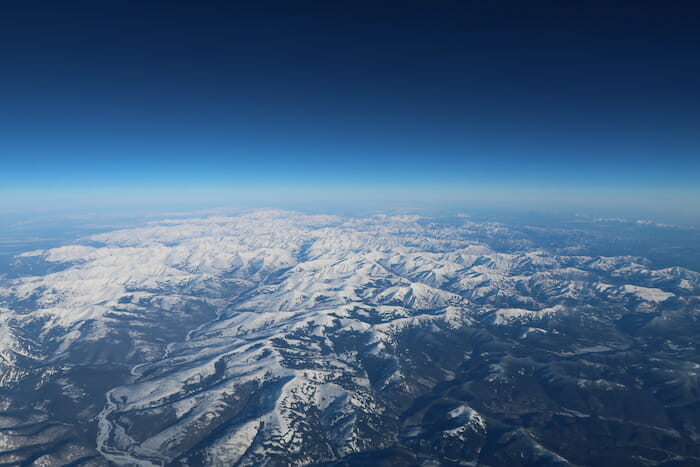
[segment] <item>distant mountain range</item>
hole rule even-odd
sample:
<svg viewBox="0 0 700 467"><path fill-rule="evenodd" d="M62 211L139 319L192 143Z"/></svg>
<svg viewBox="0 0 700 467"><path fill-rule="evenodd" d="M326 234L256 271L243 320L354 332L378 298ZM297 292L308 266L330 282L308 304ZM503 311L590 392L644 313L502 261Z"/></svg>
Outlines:
<svg viewBox="0 0 700 467"><path fill-rule="evenodd" d="M700 273L680 267L656 268L642 257L583 255L574 248L548 248L531 241L532 231L494 222L475 222L466 217L444 220L405 215L354 218L265 210L233 216L156 221L141 227L94 235L62 247L25 253L16 258L15 274L0 281L0 465L310 465L640 465L700 465Z"/></svg>

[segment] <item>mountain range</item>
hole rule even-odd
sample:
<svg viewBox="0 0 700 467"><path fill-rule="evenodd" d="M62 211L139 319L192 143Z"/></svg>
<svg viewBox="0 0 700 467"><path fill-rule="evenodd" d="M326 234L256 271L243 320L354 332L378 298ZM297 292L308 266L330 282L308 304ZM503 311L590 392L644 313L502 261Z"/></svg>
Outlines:
<svg viewBox="0 0 700 467"><path fill-rule="evenodd" d="M573 233L564 247L537 242L531 229L461 216L445 220L414 215L333 216L263 209L238 215L170 219L85 237L56 248L26 252L16 257L12 272L0 279L0 465L243 465L615 465L700 465L700 273L680 266L658 267L645 257L589 255L576 249Z"/></svg>

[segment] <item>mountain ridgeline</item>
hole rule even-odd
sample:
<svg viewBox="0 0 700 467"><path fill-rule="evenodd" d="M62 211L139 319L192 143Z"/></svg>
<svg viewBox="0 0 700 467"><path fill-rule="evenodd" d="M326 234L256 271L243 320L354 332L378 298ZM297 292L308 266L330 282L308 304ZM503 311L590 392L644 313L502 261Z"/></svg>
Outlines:
<svg viewBox="0 0 700 467"><path fill-rule="evenodd" d="M535 239L533 230L461 217L448 222L407 215L354 218L265 210L235 216L168 220L91 236L61 247L24 253L16 258L15 268L26 272L0 279L0 465L244 465L456 465L517 466L594 465L599 466L700 465L700 274L684 267L657 267L643 257L590 255L576 248L577 231L550 248Z"/></svg>

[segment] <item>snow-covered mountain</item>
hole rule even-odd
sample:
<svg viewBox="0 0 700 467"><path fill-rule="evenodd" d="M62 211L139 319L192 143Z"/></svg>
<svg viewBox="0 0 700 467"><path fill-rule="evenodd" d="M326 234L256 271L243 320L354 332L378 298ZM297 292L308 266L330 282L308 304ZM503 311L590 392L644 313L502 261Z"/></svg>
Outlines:
<svg viewBox="0 0 700 467"><path fill-rule="evenodd" d="M28 273L0 282L0 462L46 465L235 465L303 465L326 462L412 464L478 463L488 465L606 464L601 459L637 459L640 466L665 461L700 462L700 360L696 344L699 333L700 273L682 268L653 269L645 258L571 255L534 246L522 232L498 223L444 222L413 216L336 217L267 210L239 215L153 222L143 227L98 234L59 248L23 253L16 260Z"/></svg>

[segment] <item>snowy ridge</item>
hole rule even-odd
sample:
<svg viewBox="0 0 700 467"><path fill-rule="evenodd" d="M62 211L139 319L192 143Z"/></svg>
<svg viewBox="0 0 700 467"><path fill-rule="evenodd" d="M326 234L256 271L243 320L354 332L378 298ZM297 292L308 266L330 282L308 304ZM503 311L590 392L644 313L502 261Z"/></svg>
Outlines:
<svg viewBox="0 0 700 467"><path fill-rule="evenodd" d="M129 381L108 391L106 404L99 413L97 447L103 456L119 464L160 465L167 462L254 465L264 457L286 455L299 465L389 445L393 435L386 432L391 404L379 396L383 391L413 391L420 382L410 381L397 369L396 336L406 329L419 326L461 327L485 316L496 326L517 323L535 330L535 323L569 313L592 300L652 310L666 299L700 291L699 274L680 268L653 270L629 258L558 256L545 251L497 252L478 239L488 232L507 230L502 225L465 222L459 226L436 226L413 216L346 219L278 211L262 211L231 217L160 221L145 227L95 235L80 244L26 254L68 266L56 272L11 280L0 292L5 303L0 310L0 363L3 386L22 378L11 369L14 358L72 360L85 345L118 340L125 350L120 357L134 363ZM488 425L474 409L463 405L449 412L458 423L445 436L485 433ZM41 329L33 346L22 340L27 329ZM178 328L154 340L154 335L167 326Z"/></svg>

